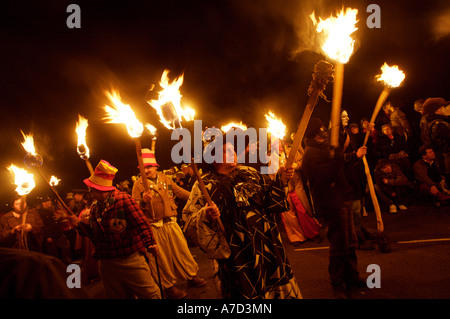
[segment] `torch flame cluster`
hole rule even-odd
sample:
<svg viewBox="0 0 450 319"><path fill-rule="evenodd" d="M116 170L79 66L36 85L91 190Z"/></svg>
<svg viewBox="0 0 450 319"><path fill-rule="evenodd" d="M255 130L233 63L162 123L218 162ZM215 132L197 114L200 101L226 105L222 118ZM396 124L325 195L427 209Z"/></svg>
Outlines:
<svg viewBox="0 0 450 319"><path fill-rule="evenodd" d="M149 105L155 109L160 118L160 122L168 129L176 129L177 120L180 123L182 118L185 114L185 110L181 106L181 98L182 96L179 89L182 84L184 79L184 75L180 75L171 82L170 83L168 75L169 71L165 69L161 78L160 85L163 89L158 93L159 97L158 100L153 100L147 101Z"/></svg>
<svg viewBox="0 0 450 319"><path fill-rule="evenodd" d="M401 84L405 77L405 75L403 71L399 70L398 66L395 66L397 65L391 67L385 62L383 66L381 67L382 73L381 75L377 75L376 77L378 81L380 81L384 82L387 86L392 88L397 87Z"/></svg>
<svg viewBox="0 0 450 319"><path fill-rule="evenodd" d="M37 155L36 150L34 144L34 138L32 134L28 135L24 134L22 130L21 132L24 138L24 142L21 143L26 152L32 155Z"/></svg>
<svg viewBox="0 0 450 319"><path fill-rule="evenodd" d="M122 102L121 98L119 93L115 91L111 92L106 92L106 94L112 103L113 105L112 107L107 105L105 106L105 110L108 116L104 118L109 123L121 123L126 125L129 135L134 138L138 138L142 135L144 128L143 124L136 118L135 114L129 105Z"/></svg>
<svg viewBox="0 0 450 319"><path fill-rule="evenodd" d="M286 125L271 112L269 111L265 116L268 123L268 132L274 137L280 139L280 140L284 138L285 133L286 129Z"/></svg>
<svg viewBox="0 0 450 319"><path fill-rule="evenodd" d="M83 117L79 114L79 119L77 123L76 129L77 137L78 135L77 151L80 156L84 158L89 158L90 156L90 151L87 145L86 140L86 132L88 125L88 120Z"/></svg>
<svg viewBox="0 0 450 319"><path fill-rule="evenodd" d="M239 123L233 122L231 122L225 125L221 126L221 130L224 132L230 131L229 130L234 127L242 129L243 131L247 130L247 126L240 121Z"/></svg>
<svg viewBox="0 0 450 319"><path fill-rule="evenodd" d="M311 19L316 27L317 32L321 33L323 37L322 42L322 50L332 59L344 64L348 62L353 51L354 47L354 40L351 36L352 33L358 29L354 26L358 21L356 18L358 11L357 9L347 8L346 10L342 9L335 18L332 16L327 19L323 20L320 17L318 23L316 19L314 11L310 16Z"/></svg>
<svg viewBox="0 0 450 319"><path fill-rule="evenodd" d="M14 175L15 181L14 179L14 184L17 186L15 190L21 196L29 194L34 188L35 186L34 175L30 173L23 169L19 168L13 164L11 164L8 168L8 170Z"/></svg>

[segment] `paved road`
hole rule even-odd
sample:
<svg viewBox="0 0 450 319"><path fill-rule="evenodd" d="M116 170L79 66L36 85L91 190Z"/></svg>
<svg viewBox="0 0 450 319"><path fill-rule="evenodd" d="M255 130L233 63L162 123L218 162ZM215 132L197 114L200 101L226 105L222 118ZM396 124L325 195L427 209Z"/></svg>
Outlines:
<svg viewBox="0 0 450 319"><path fill-rule="evenodd" d="M375 250L365 251L358 251L359 270L364 277L371 275L366 270L368 265L375 264L380 266L380 288L365 289L352 295L353 299L450 299L450 206L437 209L429 204L418 203L407 210L394 214L382 213L385 226L385 233L389 240L392 251L388 253L382 253L377 246ZM328 263L328 244L326 240L320 243L306 242L297 247L290 244L282 231L283 237L288 256L299 284L304 299L333 299L334 297L329 285L327 269ZM185 282L181 282L176 285L188 292L187 299L216 299L217 295L215 290L209 261L203 252L193 246L192 251L200 267L199 275L207 279L208 285L204 288L189 288ZM376 220L373 212L369 212L369 216L363 218L363 226L372 233L376 233ZM94 298L103 298L100 282L90 286L88 290Z"/></svg>

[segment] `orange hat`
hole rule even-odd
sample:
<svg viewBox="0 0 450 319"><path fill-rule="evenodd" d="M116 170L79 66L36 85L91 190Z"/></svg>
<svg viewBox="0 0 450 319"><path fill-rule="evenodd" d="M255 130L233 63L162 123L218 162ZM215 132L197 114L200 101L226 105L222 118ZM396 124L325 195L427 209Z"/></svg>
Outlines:
<svg viewBox="0 0 450 319"><path fill-rule="evenodd" d="M104 160L101 160L96 167L94 173L88 178L83 181L89 187L94 188L101 191L110 191L115 189L115 186L113 186L113 180L118 169L114 167L108 162Z"/></svg>
<svg viewBox="0 0 450 319"><path fill-rule="evenodd" d="M146 149L142 149L142 156L144 167L147 166L159 166L159 164L157 164L154 152L149 149L145 148Z"/></svg>

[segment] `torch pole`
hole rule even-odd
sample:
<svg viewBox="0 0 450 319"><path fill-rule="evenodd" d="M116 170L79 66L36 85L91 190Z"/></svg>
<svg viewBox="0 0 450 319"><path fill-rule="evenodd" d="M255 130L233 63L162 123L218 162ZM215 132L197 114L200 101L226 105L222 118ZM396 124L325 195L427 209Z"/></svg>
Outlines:
<svg viewBox="0 0 450 319"><path fill-rule="evenodd" d="M156 138L153 138L152 140L151 149L155 154L156 142Z"/></svg>
<svg viewBox="0 0 450 319"><path fill-rule="evenodd" d="M296 132L290 151L286 164L286 168L291 168L295 159L296 154L301 145L301 143L309 121L319 97L321 96L326 87L327 84L332 77L332 69L333 65L328 62L321 60L316 64L314 68L313 79L310 86L309 91L309 98Z"/></svg>
<svg viewBox="0 0 450 319"><path fill-rule="evenodd" d="M76 216L62 199L58 193L54 188L49 182L44 175L42 171L39 167L37 167L37 171L38 171L42 178L45 182L50 188L51 190L57 198L57 199L68 213L73 216Z"/></svg>
<svg viewBox="0 0 450 319"><path fill-rule="evenodd" d="M364 164L365 170L366 175L369 188L369 191L374 208L375 213L377 221L378 243L379 248L383 252L389 252L390 249L386 235L384 233L384 225L381 214L381 210L379 205L374 187L373 181L371 175L369 166L365 154L362 159ZM390 92L389 88L385 86L383 90L378 99L370 120L370 123L374 123L377 116L382 106L386 100ZM364 147L366 144L371 130L367 130L364 142Z"/></svg>
<svg viewBox="0 0 450 319"><path fill-rule="evenodd" d="M144 165L142 157L142 148L141 143L139 138L134 138L135 143L136 147L136 152L139 165L139 167L145 191L149 190L149 187L147 178L146 178Z"/></svg>
<svg viewBox="0 0 450 319"><path fill-rule="evenodd" d="M27 212L25 209L26 201L26 195L21 195L21 203L20 210L22 219L21 220L22 227L20 235L19 244L19 245L18 249L23 249L28 250L27 240L25 236L24 230L23 228L26 222Z"/></svg>
<svg viewBox="0 0 450 319"><path fill-rule="evenodd" d="M378 99L375 107L370 120L370 124L373 124L378 114L387 98L390 93L390 88L389 88L386 86L385 86ZM368 140L370 134L370 130L367 130L364 141L363 145L365 146Z"/></svg>
<svg viewBox="0 0 450 319"><path fill-rule="evenodd" d="M331 114L331 120L330 145L336 149L339 145L339 131L341 119L340 118L342 97L343 89L344 67L344 63L337 62L335 66L335 71L333 87L333 94Z"/></svg>
<svg viewBox="0 0 450 319"><path fill-rule="evenodd" d="M84 159L84 160L89 171L91 175L94 173L94 170L92 165L89 159L87 158Z"/></svg>
<svg viewBox="0 0 450 319"><path fill-rule="evenodd" d="M209 206L213 206L213 203L209 194L202 180L197 166L193 158L192 159L192 166L193 170L198 182L198 184L204 198L208 204ZM222 222L219 217L217 220L218 225L222 233L226 238L226 234L225 229Z"/></svg>

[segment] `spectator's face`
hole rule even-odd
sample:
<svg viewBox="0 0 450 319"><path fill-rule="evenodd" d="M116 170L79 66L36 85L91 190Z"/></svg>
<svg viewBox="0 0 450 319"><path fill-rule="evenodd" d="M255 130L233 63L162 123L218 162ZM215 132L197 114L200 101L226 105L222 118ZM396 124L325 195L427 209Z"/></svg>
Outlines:
<svg viewBox="0 0 450 319"><path fill-rule="evenodd" d="M22 204L22 200L23 202L22 198L18 198L20 199L16 199L13 204L13 208L15 212L20 212L22 207L21 208ZM26 208L26 203L24 203L24 208Z"/></svg>
<svg viewBox="0 0 450 319"><path fill-rule="evenodd" d="M391 165L387 165L382 168L381 169L384 173L388 174L392 172L392 168Z"/></svg>
<svg viewBox="0 0 450 319"><path fill-rule="evenodd" d="M72 196L74 196L74 200L77 202L81 202L83 199L83 195L78 193L76 193Z"/></svg>
<svg viewBox="0 0 450 319"><path fill-rule="evenodd" d="M230 143L226 143L223 147L223 158L222 163L214 163L216 170L220 172L224 172L228 173L233 171L235 166L236 166L237 161L237 157L232 144Z"/></svg>
<svg viewBox="0 0 450 319"><path fill-rule="evenodd" d="M345 128L348 125L349 119L348 113L345 111L344 110L341 114L341 118L342 124Z"/></svg>
<svg viewBox="0 0 450 319"><path fill-rule="evenodd" d="M101 191L94 188L90 188L90 192L92 193L94 199L96 199L98 201L104 201L108 196L110 192L108 191Z"/></svg>
<svg viewBox="0 0 450 319"><path fill-rule="evenodd" d="M157 166L145 166L144 171L147 178L152 178L152 179L157 177Z"/></svg>
<svg viewBox="0 0 450 319"><path fill-rule="evenodd" d="M252 142L248 145L249 151L250 154L255 154L257 151L257 144L253 142Z"/></svg>
<svg viewBox="0 0 450 319"><path fill-rule="evenodd" d="M42 202L42 208L47 209L51 208L52 206L52 202L51 200L47 200L47 201Z"/></svg>
<svg viewBox="0 0 450 319"><path fill-rule="evenodd" d="M383 134L387 135L388 136L392 134L392 130L390 126L385 126L383 129Z"/></svg>
<svg viewBox="0 0 450 319"><path fill-rule="evenodd" d="M426 152L425 156L424 154L425 159L430 160L428 161L433 160L436 158L434 151L432 150L434 149L427 149Z"/></svg>
<svg viewBox="0 0 450 319"><path fill-rule="evenodd" d="M350 127L352 128L350 129L352 134L358 134L359 132L359 128L355 126L352 126L354 127Z"/></svg>
<svg viewBox="0 0 450 319"><path fill-rule="evenodd" d="M363 121L362 126L364 129L368 130L370 128L369 123L369 121Z"/></svg>
<svg viewBox="0 0 450 319"><path fill-rule="evenodd" d="M237 162L237 157L232 144L230 143L226 143L224 147L223 160L224 163L233 164L231 165L235 166Z"/></svg>

